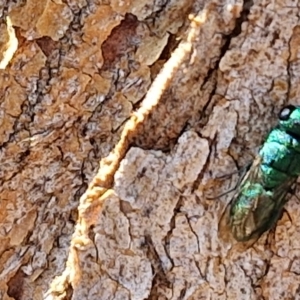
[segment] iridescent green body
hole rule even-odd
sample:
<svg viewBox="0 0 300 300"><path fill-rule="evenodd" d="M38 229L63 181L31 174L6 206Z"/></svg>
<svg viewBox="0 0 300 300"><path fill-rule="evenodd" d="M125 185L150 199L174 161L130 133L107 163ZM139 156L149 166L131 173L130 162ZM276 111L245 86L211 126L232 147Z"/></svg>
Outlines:
<svg viewBox="0 0 300 300"><path fill-rule="evenodd" d="M272 130L266 140L253 163L250 169L245 175L234 196L227 210L228 221L234 238L238 241L247 241L254 238L258 238L261 234L272 227L280 216L283 207L287 200L287 195L300 173L300 107L296 107L291 105L282 109L279 115L279 121L277 127Z"/></svg>

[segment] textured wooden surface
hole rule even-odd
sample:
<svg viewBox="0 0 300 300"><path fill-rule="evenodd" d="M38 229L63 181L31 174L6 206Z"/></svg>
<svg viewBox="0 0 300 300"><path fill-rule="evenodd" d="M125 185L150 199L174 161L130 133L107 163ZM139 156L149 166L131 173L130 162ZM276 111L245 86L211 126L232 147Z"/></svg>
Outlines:
<svg viewBox="0 0 300 300"><path fill-rule="evenodd" d="M299 279L300 269L300 205L294 197L286 206L286 210L274 230L265 234L248 249L233 241L225 241L218 236L218 222L232 194L213 200L207 199L230 189L238 178L237 174L220 179L222 175L233 173L251 162L268 131L276 122L276 115L285 103L299 104L300 10L296 1L182 0L158 1L141 0L109 1L30 1L0 5L0 184L0 300L44 299L53 300L133 299L300 299Z"/></svg>

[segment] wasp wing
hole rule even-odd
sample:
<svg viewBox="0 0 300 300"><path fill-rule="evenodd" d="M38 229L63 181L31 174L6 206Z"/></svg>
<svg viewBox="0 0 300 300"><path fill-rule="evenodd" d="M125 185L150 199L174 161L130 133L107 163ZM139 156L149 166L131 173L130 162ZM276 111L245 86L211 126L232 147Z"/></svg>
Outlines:
<svg viewBox="0 0 300 300"><path fill-rule="evenodd" d="M283 181L279 186L269 190L264 189L263 176L260 166L261 158L257 157L254 161L249 171L245 175L233 198L228 205L221 219L220 223L222 228L225 224L230 226L232 233L236 240L241 241L247 241L254 238L258 238L263 232L271 228L280 216L283 207L287 200L286 196L290 189L291 185L295 182L296 178L290 177Z"/></svg>

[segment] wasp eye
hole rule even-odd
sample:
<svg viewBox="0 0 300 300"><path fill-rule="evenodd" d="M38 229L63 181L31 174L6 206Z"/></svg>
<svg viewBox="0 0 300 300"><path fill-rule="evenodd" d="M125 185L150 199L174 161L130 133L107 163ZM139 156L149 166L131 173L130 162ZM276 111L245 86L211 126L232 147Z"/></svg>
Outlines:
<svg viewBox="0 0 300 300"><path fill-rule="evenodd" d="M289 105L285 107L280 111L279 115L279 119L283 121L288 120L291 114L296 108L296 107L292 105Z"/></svg>

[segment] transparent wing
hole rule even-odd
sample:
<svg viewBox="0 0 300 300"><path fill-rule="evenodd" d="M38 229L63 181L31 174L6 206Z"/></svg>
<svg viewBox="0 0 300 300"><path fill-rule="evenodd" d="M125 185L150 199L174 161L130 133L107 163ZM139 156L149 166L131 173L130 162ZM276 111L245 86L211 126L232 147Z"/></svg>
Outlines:
<svg viewBox="0 0 300 300"><path fill-rule="evenodd" d="M247 241L254 238L258 238L263 232L269 229L276 222L279 217L286 200L286 196L292 184L295 182L296 178L291 178L286 180L279 186L271 191L266 191L263 187L263 178L260 167L261 157L257 157L254 161L249 171L245 175L233 198L228 205L220 221L219 227L223 233L224 231L224 226L231 228L231 231L236 240L241 241Z"/></svg>

